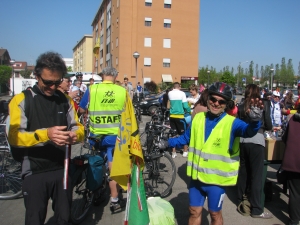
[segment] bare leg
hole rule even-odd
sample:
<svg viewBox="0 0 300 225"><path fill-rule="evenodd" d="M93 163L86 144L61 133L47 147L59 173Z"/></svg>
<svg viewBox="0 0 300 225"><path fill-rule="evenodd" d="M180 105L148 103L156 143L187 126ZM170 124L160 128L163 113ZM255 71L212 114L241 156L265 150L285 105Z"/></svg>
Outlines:
<svg viewBox="0 0 300 225"><path fill-rule="evenodd" d="M109 185L112 199L113 198L117 198L118 196L118 185L116 181L112 180L109 182ZM109 169L111 171L112 162L110 162L108 163Z"/></svg>
<svg viewBox="0 0 300 225"><path fill-rule="evenodd" d="M201 225L202 210L204 208L200 206L201 207L194 207L190 206L189 208L190 214L189 221L188 225Z"/></svg>
<svg viewBox="0 0 300 225"><path fill-rule="evenodd" d="M215 212L209 211L211 218L211 225L223 225L223 223L222 210L221 210L217 212Z"/></svg>
<svg viewBox="0 0 300 225"><path fill-rule="evenodd" d="M184 152L187 152L188 150L188 145L184 145Z"/></svg>

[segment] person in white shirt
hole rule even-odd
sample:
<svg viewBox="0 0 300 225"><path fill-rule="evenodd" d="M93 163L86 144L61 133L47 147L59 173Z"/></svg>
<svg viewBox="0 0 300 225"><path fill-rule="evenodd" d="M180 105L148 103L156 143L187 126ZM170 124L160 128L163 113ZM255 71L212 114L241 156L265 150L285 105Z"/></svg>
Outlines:
<svg viewBox="0 0 300 225"><path fill-rule="evenodd" d="M189 91L191 95L187 98L188 105L189 105L191 109L191 113L193 111L195 103L199 100L200 96L199 92L198 94L198 89L196 85L194 84L192 84L191 86L190 84Z"/></svg>

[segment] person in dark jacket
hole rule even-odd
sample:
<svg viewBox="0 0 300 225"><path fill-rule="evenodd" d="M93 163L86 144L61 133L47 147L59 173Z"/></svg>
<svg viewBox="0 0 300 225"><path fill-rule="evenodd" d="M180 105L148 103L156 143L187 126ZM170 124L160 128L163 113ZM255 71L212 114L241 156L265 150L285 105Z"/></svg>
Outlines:
<svg viewBox="0 0 300 225"><path fill-rule="evenodd" d="M299 205L300 199L300 159L299 154L300 156L299 141L300 137L299 133L300 127L300 108L298 104L297 113L293 115L289 121L286 132L283 135L282 139L286 146L282 163L282 170L286 171L287 179L287 184L289 188L289 194L288 211L290 219L289 225L298 225L300 220L300 209Z"/></svg>
<svg viewBox="0 0 300 225"><path fill-rule="evenodd" d="M262 119L262 124L258 132L255 136L248 138L240 138L240 166L237 185L238 191L238 200L239 202L238 211L244 215L247 215L247 212L245 208L241 208L244 199L244 195L248 196L251 206L251 216L255 218L260 218L267 219L272 218L272 215L264 211L261 204L261 195L263 187L263 172L264 162L265 154L264 156L265 145L264 130L272 130L272 124L270 114L270 105L268 104L268 100L263 100L264 107ZM260 94L259 87L254 84L250 84L246 86L245 95L245 99L243 103L238 106L238 118L239 118L247 123L251 121L246 112L249 107L251 103L251 99L260 99ZM247 193L247 190L250 190L250 193Z"/></svg>
<svg viewBox="0 0 300 225"><path fill-rule="evenodd" d="M69 224L72 196L71 179L68 180L69 188L65 191L63 184L65 155L66 145L73 144L82 140L84 135L83 126L79 123L77 115L74 109L74 105L70 97L57 90L62 81L63 76L67 71L65 63L59 54L54 52L46 52L38 57L34 71L38 82L32 89L14 96L9 105L10 115L10 126L8 137L13 155L18 156L22 164L22 176L23 180L22 189L26 211L25 214L25 225L40 225L44 224L47 212L48 200L51 198L56 220L55 224L63 225Z"/></svg>

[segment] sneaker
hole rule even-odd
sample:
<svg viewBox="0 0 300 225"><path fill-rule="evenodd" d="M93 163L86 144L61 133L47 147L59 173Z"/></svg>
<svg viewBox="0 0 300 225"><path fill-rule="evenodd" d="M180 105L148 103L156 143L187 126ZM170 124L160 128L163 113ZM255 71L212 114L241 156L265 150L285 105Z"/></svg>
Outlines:
<svg viewBox="0 0 300 225"><path fill-rule="evenodd" d="M176 152L172 152L172 158L176 158L177 154Z"/></svg>
<svg viewBox="0 0 300 225"><path fill-rule="evenodd" d="M112 213L122 212L120 211L122 211L122 207L123 209L126 205L126 201L124 199L120 199L116 202L111 202L110 205L110 209Z"/></svg>
<svg viewBox="0 0 300 225"><path fill-rule="evenodd" d="M188 152L183 152L182 156L184 157L188 157Z"/></svg>
<svg viewBox="0 0 300 225"><path fill-rule="evenodd" d="M254 218L269 219L273 218L272 214L271 214L267 212L263 212L262 214L258 215L253 215L252 213L251 217Z"/></svg>

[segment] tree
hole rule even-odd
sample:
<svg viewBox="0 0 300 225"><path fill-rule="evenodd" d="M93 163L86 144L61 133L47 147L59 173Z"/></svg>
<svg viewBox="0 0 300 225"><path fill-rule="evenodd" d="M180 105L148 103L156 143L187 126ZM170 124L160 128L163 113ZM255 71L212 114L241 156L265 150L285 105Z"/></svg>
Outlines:
<svg viewBox="0 0 300 225"><path fill-rule="evenodd" d="M72 67L70 66L68 66L67 69L68 72L73 72Z"/></svg>
<svg viewBox="0 0 300 225"><path fill-rule="evenodd" d="M221 77L220 81L233 86L235 84L236 80L234 76L228 71L225 71Z"/></svg>
<svg viewBox="0 0 300 225"><path fill-rule="evenodd" d="M21 71L20 72L21 76L26 79L29 78L30 78L30 76L32 72L32 70L26 70L28 69Z"/></svg>
<svg viewBox="0 0 300 225"><path fill-rule="evenodd" d="M157 84L153 81L149 81L151 82L146 82L144 85L145 89L146 88L151 92L157 92L157 88L158 88Z"/></svg>
<svg viewBox="0 0 300 225"><path fill-rule="evenodd" d="M12 68L8 66L4 65L0 65L0 84L3 84L8 83L9 78L12 76Z"/></svg>

